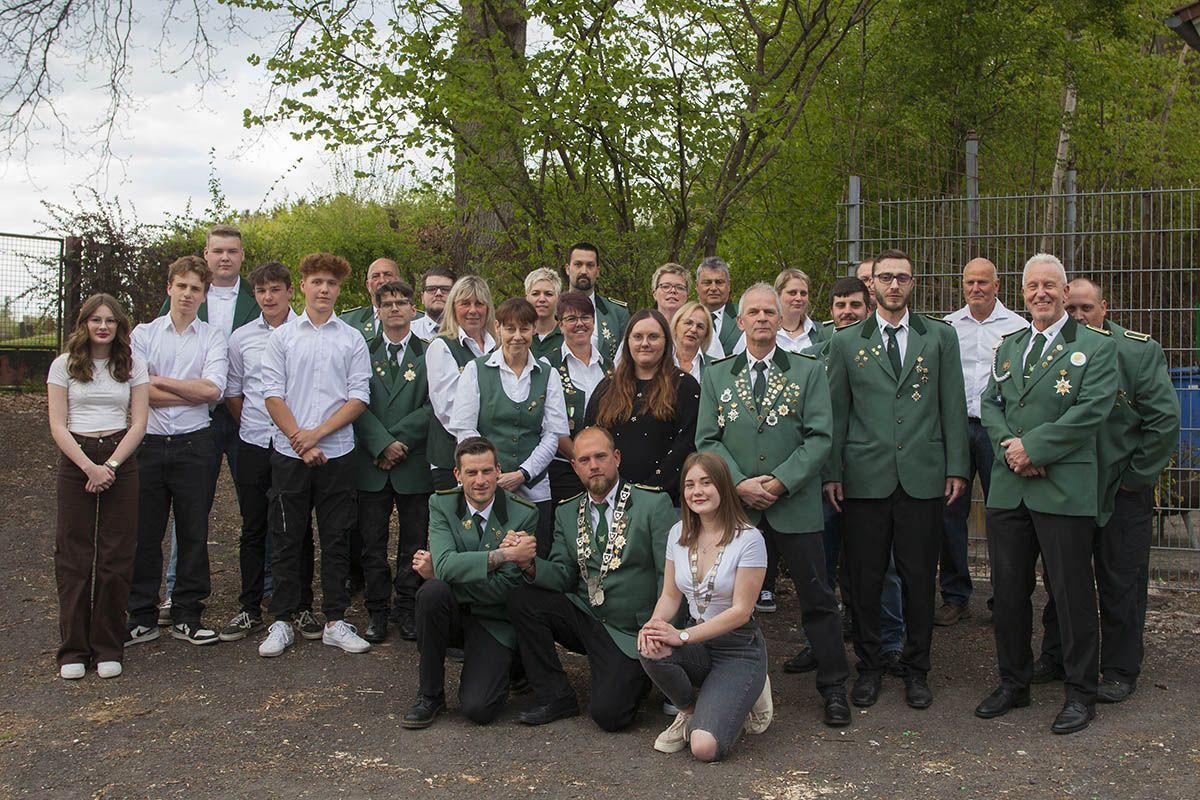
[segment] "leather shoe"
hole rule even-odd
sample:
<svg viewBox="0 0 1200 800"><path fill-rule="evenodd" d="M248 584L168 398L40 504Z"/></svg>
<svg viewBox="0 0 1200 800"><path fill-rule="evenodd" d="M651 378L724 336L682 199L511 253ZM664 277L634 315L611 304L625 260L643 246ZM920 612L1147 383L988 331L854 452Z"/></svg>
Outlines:
<svg viewBox="0 0 1200 800"><path fill-rule="evenodd" d="M971 615L970 607L964 604L945 603L934 613L934 624L938 626L948 626L953 625L961 620L969 619Z"/></svg>
<svg viewBox="0 0 1200 800"><path fill-rule="evenodd" d="M577 716L579 712L578 704L575 696L568 696L563 698L529 708L518 715L518 722L527 725L543 725L560 719Z"/></svg>
<svg viewBox="0 0 1200 800"><path fill-rule="evenodd" d="M806 645L794 656L783 663L783 672L792 674L809 672L816 669L817 663L811 647Z"/></svg>
<svg viewBox="0 0 1200 800"><path fill-rule="evenodd" d="M435 718L445 707L444 696L430 697L419 694L410 709L406 712L401 721L402 727L409 729L421 729L429 727Z"/></svg>
<svg viewBox="0 0 1200 800"><path fill-rule="evenodd" d="M370 621L362 636L363 639L370 643L375 644L384 642L387 638L388 628L388 619L386 613L377 613L370 616Z"/></svg>
<svg viewBox="0 0 1200 800"><path fill-rule="evenodd" d="M1076 700L1067 700L1051 726L1051 732L1057 734L1068 734L1080 731L1086 728L1095 715L1094 705L1088 705Z"/></svg>
<svg viewBox="0 0 1200 800"><path fill-rule="evenodd" d="M881 675L864 673L859 675L850 694L851 702L857 707L863 708L872 706L877 702L882 683Z"/></svg>
<svg viewBox="0 0 1200 800"><path fill-rule="evenodd" d="M406 616L401 618L396 624L399 637L405 641L416 641L415 620L410 616Z"/></svg>
<svg viewBox="0 0 1200 800"><path fill-rule="evenodd" d="M1040 658L1035 661L1031 680L1031 684L1038 685L1065 679L1065 673L1062 668L1049 662L1045 658Z"/></svg>
<svg viewBox="0 0 1200 800"><path fill-rule="evenodd" d="M903 678L907 675L907 669L901 663L901 653L898 651L892 651L882 655L885 662L885 671L892 676Z"/></svg>
<svg viewBox="0 0 1200 800"><path fill-rule="evenodd" d="M1030 693L1028 688L1017 688L1001 685L978 705L974 713L978 718L989 719L1001 716L1014 708L1021 708L1030 706Z"/></svg>
<svg viewBox="0 0 1200 800"><path fill-rule="evenodd" d="M925 675L913 675L905 677L905 699L908 706L915 709L924 709L930 707L933 701L933 694L928 685Z"/></svg>
<svg viewBox="0 0 1200 800"><path fill-rule="evenodd" d="M829 691L825 696L824 715L824 724L831 727L841 727L849 725L851 720L850 710L845 689L837 688Z"/></svg>
<svg viewBox="0 0 1200 800"><path fill-rule="evenodd" d="M1099 702L1108 703L1119 703L1129 698L1134 692L1136 687L1134 683L1125 682L1112 679L1102 679L1098 687L1096 698Z"/></svg>

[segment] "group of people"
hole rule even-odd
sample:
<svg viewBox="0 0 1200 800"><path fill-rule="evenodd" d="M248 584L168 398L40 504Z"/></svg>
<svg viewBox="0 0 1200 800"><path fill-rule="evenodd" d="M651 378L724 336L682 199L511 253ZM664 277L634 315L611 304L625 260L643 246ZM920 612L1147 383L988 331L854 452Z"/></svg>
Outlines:
<svg viewBox="0 0 1200 800"><path fill-rule="evenodd" d="M394 633L420 649L419 687L403 727L427 728L444 709L447 654L462 649L459 708L477 724L495 720L512 694L532 689L535 699L517 718L535 726L580 713L556 647L586 654L590 670L589 716L605 731L628 727L654 684L676 717L653 747L721 760L742 734L766 731L774 712L760 614L773 612L781 562L794 583L807 645L783 664L786 672L814 671L828 726L850 725L850 708L876 704L885 671L903 677L908 706L929 708L932 629L970 616L966 518L976 475L986 496L1000 685L974 712L987 719L1029 704L1029 684L1065 678L1066 701L1051 730L1066 734L1087 727L1097 701L1120 702L1134 691L1141 663L1153 486L1178 438L1179 412L1161 346L1108 320L1101 287L1083 277L1069 282L1058 258L1039 253L1025 265L1021 288L1031 323L1002 306L995 265L977 258L963 268L964 308L943 319L909 310L917 275L904 252L885 250L833 284L827 323L812 320L808 275L791 267L732 301L728 264L712 256L691 270L666 263L651 276L656 307L635 311L599 293L600 251L586 242L570 248L563 271L536 269L525 279L525 295L495 304L486 279L433 268L421 276L420 296L386 257L366 268L367 306L334 313L352 266L332 253L311 253L298 263L303 309L293 311L292 270L270 261L243 276L239 230L220 224L209 231L203 257L185 256L169 265L163 314L135 328L110 294L90 296L48 378L49 425L60 452L55 560L60 606L59 672L66 679L119 676L126 647L159 638L161 621L173 637L199 646L240 640L265 628L258 654L279 657L301 637L360 654ZM229 463L241 512L239 612L219 631L202 622L209 589L208 520L223 459ZM1050 595L1042 656L1032 657L1032 596L1039 553ZM344 617L356 591L362 591L368 623L361 634ZM173 576L160 603L164 538L170 529ZM858 671L850 690L844 632L852 640ZM322 623L314 613L314 576L320 574Z"/></svg>

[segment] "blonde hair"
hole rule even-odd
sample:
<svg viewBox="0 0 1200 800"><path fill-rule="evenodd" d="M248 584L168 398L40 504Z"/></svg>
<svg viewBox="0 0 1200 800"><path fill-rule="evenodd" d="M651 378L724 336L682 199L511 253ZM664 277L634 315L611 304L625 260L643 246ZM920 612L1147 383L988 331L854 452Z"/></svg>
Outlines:
<svg viewBox="0 0 1200 800"><path fill-rule="evenodd" d="M651 286L652 291L657 289L660 278L666 274L673 274L678 275L684 280L685 286L685 294L691 293L692 281L691 274L687 269L678 263L669 262L658 267L652 275Z"/></svg>
<svg viewBox="0 0 1200 800"><path fill-rule="evenodd" d="M698 301L692 300L687 302L676 311L671 320L672 337L675 338L677 329L685 319L697 310L702 311L706 324L706 331L699 349L701 353L707 351L712 339L713 330L712 319L708 310Z"/></svg>
<svg viewBox="0 0 1200 800"><path fill-rule="evenodd" d="M449 292L447 299L447 311L443 314L437 335L457 340L460 336L461 330L455 315L455 307L458 301L475 299L483 302L487 308L483 329L494 338L496 334L495 319L495 311L491 293L486 280L476 275L467 275L457 280Z"/></svg>
<svg viewBox="0 0 1200 800"><path fill-rule="evenodd" d="M774 289L777 294L781 294L787 284L793 280L802 280L807 288L811 289L811 281L808 275L801 270L794 268L784 268L778 275L774 283Z"/></svg>
<svg viewBox="0 0 1200 800"><path fill-rule="evenodd" d="M539 268L530 272L524 279L524 289L527 296L531 292L535 284L542 281L549 282L553 287L556 294L561 294L563 286L562 281L558 274L553 270L546 268Z"/></svg>

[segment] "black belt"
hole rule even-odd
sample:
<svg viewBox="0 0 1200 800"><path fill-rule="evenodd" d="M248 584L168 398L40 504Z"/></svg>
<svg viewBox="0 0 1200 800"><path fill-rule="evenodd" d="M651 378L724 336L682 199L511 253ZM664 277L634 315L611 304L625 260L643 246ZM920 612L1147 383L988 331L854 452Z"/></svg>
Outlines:
<svg viewBox="0 0 1200 800"><path fill-rule="evenodd" d="M210 427L206 427L186 433L173 435L166 435L146 434L143 438L143 442L158 443L186 443L204 437L210 436Z"/></svg>

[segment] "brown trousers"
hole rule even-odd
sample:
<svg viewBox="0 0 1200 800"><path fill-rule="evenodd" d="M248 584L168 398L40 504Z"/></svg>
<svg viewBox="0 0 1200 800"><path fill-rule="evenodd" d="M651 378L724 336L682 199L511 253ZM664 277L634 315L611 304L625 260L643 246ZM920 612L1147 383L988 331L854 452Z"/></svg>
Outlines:
<svg viewBox="0 0 1200 800"><path fill-rule="evenodd" d="M57 664L122 661L126 631L126 611L137 541L138 487L138 470L135 457L131 457L117 469L116 482L99 495L85 491L88 476L66 457L60 454L57 484L58 502L55 568L59 602L59 622L61 642L57 655ZM75 436L84 453L97 464L109 460L123 436L122 432L102 438Z"/></svg>

